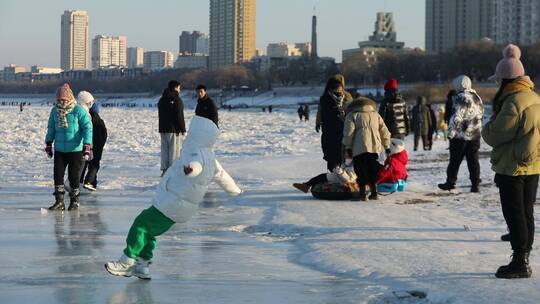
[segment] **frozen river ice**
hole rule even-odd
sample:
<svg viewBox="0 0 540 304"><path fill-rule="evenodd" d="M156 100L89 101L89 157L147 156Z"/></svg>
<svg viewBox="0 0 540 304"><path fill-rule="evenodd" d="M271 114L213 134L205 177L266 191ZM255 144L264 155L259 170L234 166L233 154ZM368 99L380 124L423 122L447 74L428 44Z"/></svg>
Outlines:
<svg viewBox="0 0 540 304"><path fill-rule="evenodd" d="M199 214L190 222L177 226L159 238L149 283L133 278L114 277L106 273L102 264L121 255L125 237L134 217L149 204L155 187L159 181L159 141L156 110L145 108L122 109L104 108L101 114L109 129L109 141L106 145L99 178L98 193L83 193L80 212L41 212L40 208L49 206L53 199L52 163L43 152L46 121L50 108L30 106L21 113L16 107L0 107L0 299L0 303L337 303L401 304L452 303L540 303L540 261L537 242L531 256L534 278L526 280L496 280L493 275L498 266L507 263L510 252L509 244L497 240L505 229L488 157L489 147L484 144L481 149L482 183L480 194L469 194L466 165L462 164L456 192L450 193L436 190L436 183L444 181L448 154L446 142L436 141L432 152L410 152L408 192L382 197L377 202L321 201L294 190L291 185L325 171L320 150L320 135L314 132L314 122L299 123L295 113L220 112L222 133L216 145L216 156L246 192L238 197L230 198L213 185L201 206ZM411 150L411 138L407 138L407 148Z"/></svg>

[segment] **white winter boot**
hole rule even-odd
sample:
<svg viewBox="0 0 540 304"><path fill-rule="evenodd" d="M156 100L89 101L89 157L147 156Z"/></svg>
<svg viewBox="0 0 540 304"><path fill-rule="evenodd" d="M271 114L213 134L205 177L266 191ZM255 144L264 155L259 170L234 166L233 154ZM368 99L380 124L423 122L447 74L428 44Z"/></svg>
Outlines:
<svg viewBox="0 0 540 304"><path fill-rule="evenodd" d="M152 278L151 277L149 269L149 265L153 262L139 258L133 269L133 270L132 274L140 279L146 280L150 280Z"/></svg>
<svg viewBox="0 0 540 304"><path fill-rule="evenodd" d="M105 265L106 270L112 275L129 277L133 275L132 274L135 264L135 259L130 258L125 255L122 255L118 261L114 261L108 262Z"/></svg>

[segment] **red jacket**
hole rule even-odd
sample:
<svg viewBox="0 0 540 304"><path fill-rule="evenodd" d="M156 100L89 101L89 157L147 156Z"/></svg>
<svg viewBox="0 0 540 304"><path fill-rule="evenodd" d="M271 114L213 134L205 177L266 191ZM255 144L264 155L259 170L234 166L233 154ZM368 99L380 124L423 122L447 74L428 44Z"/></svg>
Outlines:
<svg viewBox="0 0 540 304"><path fill-rule="evenodd" d="M396 183L399 179L403 180L407 180L407 168L408 156L406 150L402 150L404 151L394 154L390 155L386 161L384 167L380 170L379 175L379 179L376 184L387 183Z"/></svg>

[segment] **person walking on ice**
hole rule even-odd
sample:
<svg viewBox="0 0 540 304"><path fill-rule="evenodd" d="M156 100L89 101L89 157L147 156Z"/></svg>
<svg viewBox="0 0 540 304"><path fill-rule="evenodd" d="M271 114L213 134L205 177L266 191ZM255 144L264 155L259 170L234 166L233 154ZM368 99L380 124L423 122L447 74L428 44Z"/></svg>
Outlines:
<svg viewBox="0 0 540 304"><path fill-rule="evenodd" d="M119 260L106 263L105 268L110 274L129 277L133 275L142 279L150 279L149 265L156 245L156 237L166 232L176 223L182 223L188 221L196 212L199 204L203 199L210 183L214 180L227 192L231 195L238 195L242 192L231 177L215 158L213 147L219 132L217 125L209 119L194 115L180 156L165 173L155 193L151 207L142 211L135 219L129 231L126 242L126 246Z"/></svg>
<svg viewBox="0 0 540 304"><path fill-rule="evenodd" d="M56 94L57 101L55 105L51 110L48 121L47 133L45 139L46 146L45 151L50 159L54 156L54 167L55 203L47 209L52 210L57 210L61 211L65 210L64 197L65 191L64 182L64 178L66 167L68 168L68 177L71 190L70 195L70 203L68 211L79 209L79 178L83 159L88 160L90 156L93 135L92 122L89 114L84 110L82 106L77 104L70 86L67 83L57 89Z"/></svg>

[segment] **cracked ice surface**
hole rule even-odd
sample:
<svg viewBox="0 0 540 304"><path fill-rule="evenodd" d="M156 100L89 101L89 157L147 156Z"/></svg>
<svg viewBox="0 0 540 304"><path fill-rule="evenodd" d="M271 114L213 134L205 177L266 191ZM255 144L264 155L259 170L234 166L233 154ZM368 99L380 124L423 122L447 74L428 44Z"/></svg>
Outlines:
<svg viewBox="0 0 540 304"><path fill-rule="evenodd" d="M508 262L509 244L497 240L506 229L498 201L498 194L492 183L493 173L489 170L488 147L483 144L481 158L483 186L480 194L469 194L466 165L462 166L456 192L450 194L436 190L436 183L444 181L447 158L447 142L437 141L432 152L410 152L410 180L407 193L387 195L376 202L319 201L290 188L291 183L305 180L324 171L318 135L314 131L313 122L300 124L294 113L220 112L222 132L215 151L226 168L247 191L244 195L230 199L214 185L201 205L200 213L189 223L178 225L159 238L150 282L107 275L102 263L120 256L126 234L134 217L149 204L159 173L159 141L156 109L103 109L101 113L109 129L110 138L106 146L99 176L99 192L82 194L80 211L60 213L39 211L52 202L52 163L42 151L49 107L28 107L21 113L15 107L0 107L0 264L3 274L0 278L0 303L280 303L540 303L540 282L534 273L530 280L496 280L493 275L497 267ZM535 272L540 262L533 251L531 262ZM414 290L428 294L425 298L412 296Z"/></svg>

